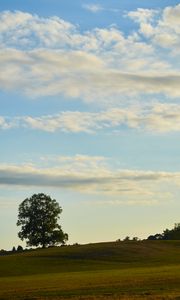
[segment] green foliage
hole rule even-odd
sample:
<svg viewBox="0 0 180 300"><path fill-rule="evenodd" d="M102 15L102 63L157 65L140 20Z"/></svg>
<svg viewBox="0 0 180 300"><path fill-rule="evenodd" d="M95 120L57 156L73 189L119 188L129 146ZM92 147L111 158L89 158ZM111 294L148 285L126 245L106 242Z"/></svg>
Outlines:
<svg viewBox="0 0 180 300"><path fill-rule="evenodd" d="M180 240L180 223L176 223L174 226L175 227L171 230L167 229L163 232L163 239L168 240Z"/></svg>
<svg viewBox="0 0 180 300"><path fill-rule="evenodd" d="M55 199L51 199L51 197L42 193L32 195L30 198L27 198L20 204L19 209L18 217L17 226L21 226L21 231L17 234L21 240L27 239L27 246L40 246L45 247L49 245L63 244L68 240L68 235L62 231L61 227L58 223L59 216L62 212L62 208L60 207L58 203Z"/></svg>
<svg viewBox="0 0 180 300"><path fill-rule="evenodd" d="M150 235L148 238L148 240L163 240L163 235L161 234L156 234L154 235Z"/></svg>
<svg viewBox="0 0 180 300"><path fill-rule="evenodd" d="M128 236L126 236L123 241L130 241L130 237Z"/></svg>
<svg viewBox="0 0 180 300"><path fill-rule="evenodd" d="M23 251L23 247L20 245L18 245L17 250L18 251Z"/></svg>
<svg viewBox="0 0 180 300"><path fill-rule="evenodd" d="M180 223L175 223L174 228L170 230L168 229L164 230L162 234L149 235L148 240L180 240Z"/></svg>

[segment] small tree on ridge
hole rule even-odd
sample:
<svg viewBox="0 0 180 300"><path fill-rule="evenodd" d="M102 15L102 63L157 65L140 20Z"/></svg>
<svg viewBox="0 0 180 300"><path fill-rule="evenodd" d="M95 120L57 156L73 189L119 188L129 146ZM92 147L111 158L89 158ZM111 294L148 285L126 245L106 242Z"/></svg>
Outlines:
<svg viewBox="0 0 180 300"><path fill-rule="evenodd" d="M40 194L35 194L30 197L25 199L19 206L19 210L18 217L17 226L21 226L21 230L19 231L18 235L21 240L27 240L27 246L40 246L44 247L51 246L59 244L64 244L68 239L67 233L64 233L60 225L58 224L59 216L62 212L62 209L59 204L55 199L51 199L51 197L42 193L38 193Z"/></svg>

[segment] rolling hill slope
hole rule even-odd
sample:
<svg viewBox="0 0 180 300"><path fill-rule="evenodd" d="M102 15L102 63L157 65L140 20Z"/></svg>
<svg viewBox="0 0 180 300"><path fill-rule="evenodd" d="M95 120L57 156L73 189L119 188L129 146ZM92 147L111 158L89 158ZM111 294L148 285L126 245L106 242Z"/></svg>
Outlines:
<svg viewBox="0 0 180 300"><path fill-rule="evenodd" d="M180 241L143 241L139 242L131 241L126 242L117 242L70 246L41 249L8 255L0 257L0 299L62 299L69 297L89 297L103 295L111 295L111 299L117 299L115 297L129 297L133 295L137 297L144 297L145 294L147 300L152 294L154 298L165 294L166 299L180 299L180 298L166 298L168 297L180 297Z"/></svg>

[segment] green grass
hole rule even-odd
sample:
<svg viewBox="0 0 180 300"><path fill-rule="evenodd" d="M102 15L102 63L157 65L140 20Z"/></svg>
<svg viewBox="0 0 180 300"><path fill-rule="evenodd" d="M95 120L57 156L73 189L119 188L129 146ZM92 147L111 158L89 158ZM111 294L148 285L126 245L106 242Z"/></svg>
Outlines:
<svg viewBox="0 0 180 300"><path fill-rule="evenodd" d="M59 247L46 249L42 249L4 256L0 256L0 299L32 299L70 299L111 300L122 299L126 300L131 299L180 299L180 241L143 241L138 242L101 243L78 246Z"/></svg>

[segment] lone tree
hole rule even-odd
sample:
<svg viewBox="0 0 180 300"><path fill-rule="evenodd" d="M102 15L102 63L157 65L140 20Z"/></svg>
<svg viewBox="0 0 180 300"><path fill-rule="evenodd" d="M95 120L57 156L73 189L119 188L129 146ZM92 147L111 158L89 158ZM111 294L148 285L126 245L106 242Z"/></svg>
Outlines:
<svg viewBox="0 0 180 300"><path fill-rule="evenodd" d="M62 212L62 208L60 207L58 203L55 199L51 199L51 197L42 193L38 193L40 194L35 194L30 197L25 199L19 206L19 210L18 217L17 226L21 226L21 231L17 234L21 240L27 240L27 246L41 246L44 248L48 246L53 246L59 244L64 244L68 239L68 234L63 232L60 225L58 223L59 216Z"/></svg>

